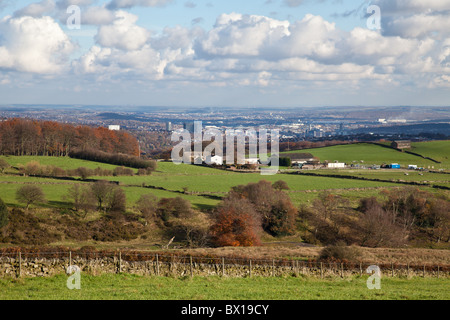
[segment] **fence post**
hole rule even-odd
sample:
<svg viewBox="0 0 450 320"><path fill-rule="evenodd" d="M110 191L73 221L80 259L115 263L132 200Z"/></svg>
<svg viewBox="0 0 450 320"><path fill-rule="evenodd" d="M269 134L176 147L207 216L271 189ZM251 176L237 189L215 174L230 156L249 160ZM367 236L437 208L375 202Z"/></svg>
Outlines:
<svg viewBox="0 0 450 320"><path fill-rule="evenodd" d="M176 271L175 268L176 270L175 265L175 261L174 254L172 254L171 265L171 269L172 275L175 275Z"/></svg>
<svg viewBox="0 0 450 320"><path fill-rule="evenodd" d="M361 261L359 265L360 273L360 278L362 275L362 265Z"/></svg>
<svg viewBox="0 0 450 320"><path fill-rule="evenodd" d="M69 251L69 267L72 266L72 253L73 252Z"/></svg>
<svg viewBox="0 0 450 320"><path fill-rule="evenodd" d="M225 260L223 256L222 258L222 275L224 278L225 274Z"/></svg>
<svg viewBox="0 0 450 320"><path fill-rule="evenodd" d="M122 271L121 265L122 261L121 256L121 251L119 251L119 266L118 270L120 274Z"/></svg>
<svg viewBox="0 0 450 320"><path fill-rule="evenodd" d="M22 267L21 269L22 262L22 258L20 250L19 253L19 272L18 277L20 278L21 276L22 271L21 273L21 271Z"/></svg>
<svg viewBox="0 0 450 320"><path fill-rule="evenodd" d="M323 264L324 263L320 262L320 270L321 278L323 278Z"/></svg>
<svg viewBox="0 0 450 320"><path fill-rule="evenodd" d="M252 277L252 261L250 258L249 263L249 277Z"/></svg>
<svg viewBox="0 0 450 320"><path fill-rule="evenodd" d="M423 270L423 278L425 278L426 267L424 263Z"/></svg>
<svg viewBox="0 0 450 320"><path fill-rule="evenodd" d="M275 261L276 260L272 259L272 276L275 276Z"/></svg>
<svg viewBox="0 0 450 320"><path fill-rule="evenodd" d="M410 269L409 262L407 264L407 278L409 278Z"/></svg>
<svg viewBox="0 0 450 320"><path fill-rule="evenodd" d="M190 256L190 273L191 279L193 276L193 267L192 256Z"/></svg>
<svg viewBox="0 0 450 320"><path fill-rule="evenodd" d="M392 261L391 264L391 276L394 277L394 267Z"/></svg>
<svg viewBox="0 0 450 320"><path fill-rule="evenodd" d="M159 257L157 253L156 256L156 272L158 277L160 275L159 268Z"/></svg>
<svg viewBox="0 0 450 320"><path fill-rule="evenodd" d="M440 276L440 267L439 265L438 265L437 269L438 267L437 272L437 278L441 277Z"/></svg>

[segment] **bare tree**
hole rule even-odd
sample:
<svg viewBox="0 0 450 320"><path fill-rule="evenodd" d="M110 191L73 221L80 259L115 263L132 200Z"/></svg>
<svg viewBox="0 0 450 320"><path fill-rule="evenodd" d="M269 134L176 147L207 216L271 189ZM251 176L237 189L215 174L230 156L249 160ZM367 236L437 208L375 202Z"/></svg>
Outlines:
<svg viewBox="0 0 450 320"><path fill-rule="evenodd" d="M108 198L114 187L111 183L107 181L102 180L96 182L91 185L91 191L94 197L96 198L98 207L97 205L98 210L102 210L104 209L104 205L108 200Z"/></svg>
<svg viewBox="0 0 450 320"><path fill-rule="evenodd" d="M74 210L77 212L82 211L84 212L84 217L86 217L87 213L95 208L96 199L92 193L90 187L78 184L74 184L68 191L67 199L72 202L74 206Z"/></svg>
<svg viewBox="0 0 450 320"><path fill-rule="evenodd" d="M26 209L28 209L31 204L34 204L40 202L45 202L45 196L41 188L37 186L31 185L25 185L17 190L16 195L16 199L21 203L27 204L26 205Z"/></svg>

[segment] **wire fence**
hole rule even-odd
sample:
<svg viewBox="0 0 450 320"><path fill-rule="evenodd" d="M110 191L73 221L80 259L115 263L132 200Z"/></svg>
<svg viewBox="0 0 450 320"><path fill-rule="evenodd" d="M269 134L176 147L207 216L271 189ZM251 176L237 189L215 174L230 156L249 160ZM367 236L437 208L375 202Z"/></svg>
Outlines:
<svg viewBox="0 0 450 320"><path fill-rule="evenodd" d="M322 277L366 275L369 266L377 266L384 276L399 277L419 276L424 277L450 277L450 265L413 264L352 262L322 261L310 261L287 259L257 259L237 257L197 256L177 253L171 254L140 251L61 251L57 250L39 251L12 250L4 249L0 251L0 276L47 276L63 272L71 265L78 265L82 271L95 274L110 273L131 273L161 276L202 276L213 275L237 277L266 276L279 276L283 275L296 276L300 275Z"/></svg>

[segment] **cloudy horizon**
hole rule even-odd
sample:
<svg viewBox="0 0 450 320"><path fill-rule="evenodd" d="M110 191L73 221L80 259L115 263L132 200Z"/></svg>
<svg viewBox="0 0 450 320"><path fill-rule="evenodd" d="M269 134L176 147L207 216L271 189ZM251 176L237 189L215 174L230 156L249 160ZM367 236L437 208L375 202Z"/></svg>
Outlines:
<svg viewBox="0 0 450 320"><path fill-rule="evenodd" d="M338 106L395 106L399 105L426 106L450 106L450 0L375 0L371 1L331 0L265 0L233 1L193 0L64 0L20 1L0 0L0 104L76 104L117 105L269 107ZM381 30L369 29L367 20L372 18L366 9L372 5L379 6L381 15ZM80 8L80 29L72 29L73 15L66 10L74 4Z"/></svg>

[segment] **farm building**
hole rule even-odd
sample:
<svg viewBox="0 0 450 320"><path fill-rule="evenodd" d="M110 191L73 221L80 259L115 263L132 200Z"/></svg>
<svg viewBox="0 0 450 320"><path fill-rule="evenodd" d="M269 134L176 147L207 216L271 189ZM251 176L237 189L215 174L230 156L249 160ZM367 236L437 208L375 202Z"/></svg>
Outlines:
<svg viewBox="0 0 450 320"><path fill-rule="evenodd" d="M312 154L308 153L281 153L279 157L290 158L291 160L292 165L295 165L309 163L318 163L320 159L315 158Z"/></svg>
<svg viewBox="0 0 450 320"><path fill-rule="evenodd" d="M345 163L328 163L327 166L329 168L344 168L346 167Z"/></svg>
<svg viewBox="0 0 450 320"><path fill-rule="evenodd" d="M393 143L392 141L391 147L397 149L401 150L406 149L410 149L411 147L411 141L394 141Z"/></svg>
<svg viewBox="0 0 450 320"><path fill-rule="evenodd" d="M221 156L215 155L217 156L207 156L206 159L206 163L212 165L223 165L223 157Z"/></svg>

